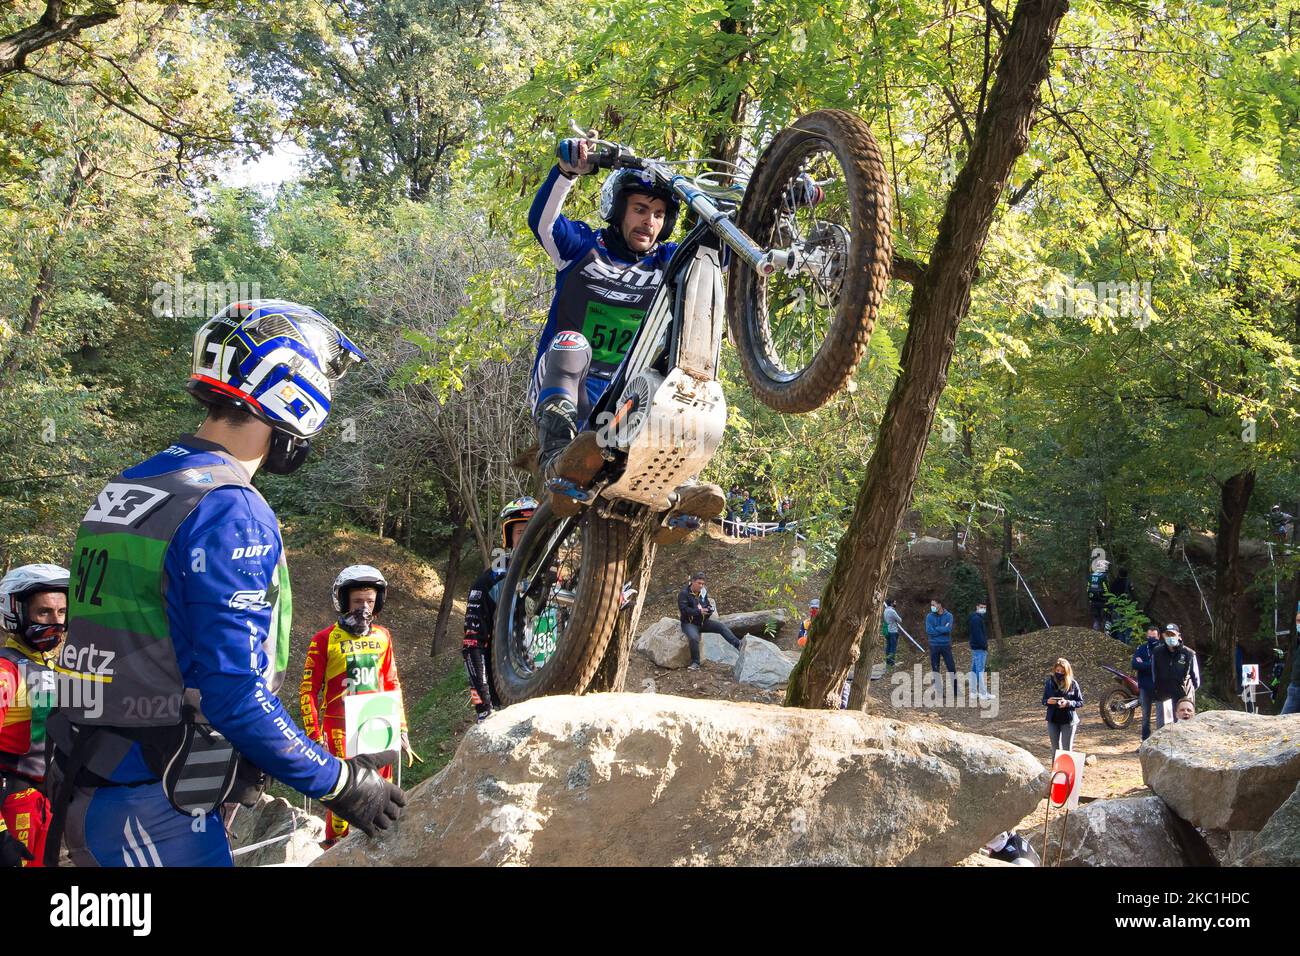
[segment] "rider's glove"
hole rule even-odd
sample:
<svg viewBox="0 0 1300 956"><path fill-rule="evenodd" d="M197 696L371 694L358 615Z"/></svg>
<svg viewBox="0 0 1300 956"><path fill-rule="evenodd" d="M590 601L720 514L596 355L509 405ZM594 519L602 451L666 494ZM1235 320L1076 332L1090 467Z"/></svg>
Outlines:
<svg viewBox="0 0 1300 956"><path fill-rule="evenodd" d="M21 866L23 861L32 861L33 857L24 844L16 838L7 830L0 830L0 868L16 868Z"/></svg>
<svg viewBox="0 0 1300 956"><path fill-rule="evenodd" d="M559 167L566 176L572 177L594 172L596 168L595 164L589 157L589 145L587 140L579 138L566 138L559 142L556 149Z"/></svg>
<svg viewBox="0 0 1300 956"><path fill-rule="evenodd" d="M333 792L321 798L321 802L334 814L373 837L377 830L387 830L400 815L407 801L400 788L380 776L378 768L392 762L397 755L387 753L362 755L344 760L339 780Z"/></svg>

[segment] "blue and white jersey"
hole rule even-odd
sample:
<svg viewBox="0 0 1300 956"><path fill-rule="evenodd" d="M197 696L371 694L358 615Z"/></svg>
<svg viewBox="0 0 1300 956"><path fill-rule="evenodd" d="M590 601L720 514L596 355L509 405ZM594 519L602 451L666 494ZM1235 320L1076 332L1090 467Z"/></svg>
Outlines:
<svg viewBox="0 0 1300 956"><path fill-rule="evenodd" d="M617 257L606 244L607 229L595 230L585 223L568 219L559 212L574 181L563 175L558 166L553 167L536 195L529 214L529 226L557 269L554 297L538 344L536 365L554 337L561 332L580 332L592 349L591 375L606 380L612 377L629 348L678 244L662 241L647 255L635 261ZM547 396L534 395L536 401Z"/></svg>
<svg viewBox="0 0 1300 956"><path fill-rule="evenodd" d="M291 718L275 693L286 653L266 649L287 647L290 594L280 568L283 545L276 517L262 495L252 486L226 485L207 494L176 531L166 550L164 569L167 588L163 596L170 635L184 687L199 689L203 716L259 769L305 794L318 798L333 789L340 771L339 761L307 737ZM234 461L209 442L189 436L122 474L125 479L148 478L186 467L201 479L205 468ZM152 778L137 744L113 775L114 782L133 782Z"/></svg>

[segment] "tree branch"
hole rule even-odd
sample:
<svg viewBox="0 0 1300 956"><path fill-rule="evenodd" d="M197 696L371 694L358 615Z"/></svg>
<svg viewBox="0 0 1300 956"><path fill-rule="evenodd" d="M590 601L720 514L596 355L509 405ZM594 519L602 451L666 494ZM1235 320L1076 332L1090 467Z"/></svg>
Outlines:
<svg viewBox="0 0 1300 956"><path fill-rule="evenodd" d="M85 30L117 18L120 14L116 9L88 14L63 17L65 3L61 0L48 0L44 13L36 23L0 39L0 77L23 70L28 56L50 46L68 39Z"/></svg>

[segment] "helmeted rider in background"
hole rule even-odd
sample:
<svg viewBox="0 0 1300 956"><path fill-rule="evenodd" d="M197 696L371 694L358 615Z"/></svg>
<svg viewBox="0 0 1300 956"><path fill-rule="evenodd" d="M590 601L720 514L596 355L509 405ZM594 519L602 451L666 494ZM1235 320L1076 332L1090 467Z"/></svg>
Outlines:
<svg viewBox="0 0 1300 956"><path fill-rule="evenodd" d="M86 513L73 550L67 637L57 667L84 689L83 700L61 707L47 722L56 755L49 775L55 819L49 843L64 829L70 853L78 866L231 865L232 859L219 808L227 801L253 805L268 775L312 797L369 833L389 827L405 802L401 791L379 775L373 757L340 760L302 734L276 696L288 658L291 604L289 580L277 518L250 480L260 468L280 475L297 469L329 416L333 383L364 356L334 325L313 309L276 299L234 303L199 328L194 341L193 373L186 387L207 411L200 429L109 481Z"/></svg>
<svg viewBox="0 0 1300 956"><path fill-rule="evenodd" d="M493 635L497 605L501 584L508 570L508 559L538 505L533 497L521 497L507 504L500 513L502 551L471 585L466 606L462 652L470 687L470 695L479 723L492 714L494 703L492 688L490 643Z"/></svg>
<svg viewBox="0 0 1300 956"><path fill-rule="evenodd" d="M69 571L54 564L31 564L14 568L0 580L0 628L4 642L0 649L0 867L21 865L42 867L46 835L50 821L50 803L42 790L46 769L46 718L56 703L55 673L51 667L65 633Z"/></svg>
<svg viewBox="0 0 1300 956"><path fill-rule="evenodd" d="M332 604L339 616L336 623L314 634L305 661L300 688L300 711L304 730L314 740L325 745L337 758L346 756L345 697L360 694L401 691L391 632L375 620L383 610L388 584L380 570L368 565L351 565L338 574L332 588ZM329 810L326 815L326 849L347 834L350 825ZM411 763L415 756L410 746L404 706L401 711L401 749ZM382 778L392 780L392 766L381 767ZM324 689L324 703L319 702Z"/></svg>
<svg viewBox="0 0 1300 956"><path fill-rule="evenodd" d="M579 506L563 497L579 498L603 462L593 433L574 443L628 351L678 244L669 241L680 211L679 198L642 171L626 167L610 173L602 184L599 213L608 225L596 230L559 212L578 175L595 172L587 139L562 139L557 148L558 160L539 189L529 212L529 226L557 269L554 295L539 342L528 394L538 432L538 464L543 483L552 491L552 508L558 513L576 513ZM674 511L707 519L720 513L726 502L718 486L690 484L679 489ZM664 527L656 542L669 543L693 531L693 524L674 534Z"/></svg>

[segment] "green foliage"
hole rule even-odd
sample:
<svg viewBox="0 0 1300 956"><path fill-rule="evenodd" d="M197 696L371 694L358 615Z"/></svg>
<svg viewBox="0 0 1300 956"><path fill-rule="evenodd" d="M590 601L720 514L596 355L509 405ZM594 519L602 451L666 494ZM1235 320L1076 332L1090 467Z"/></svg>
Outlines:
<svg viewBox="0 0 1300 956"><path fill-rule="evenodd" d="M963 632L969 616L974 612L976 604L987 599L987 591L979 571L972 563L962 562L955 565L950 572L947 593L943 596L946 609L952 612L958 633Z"/></svg>

